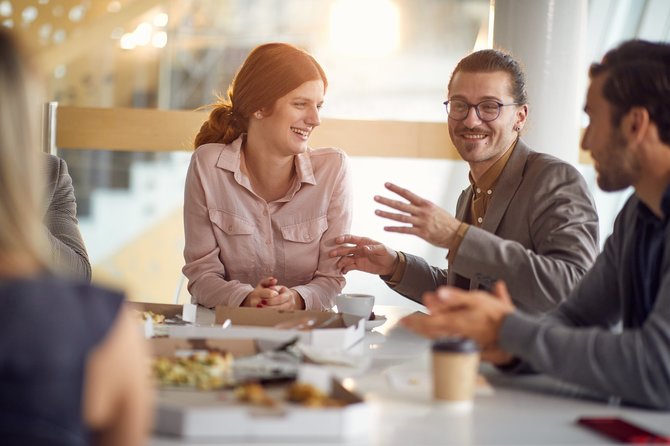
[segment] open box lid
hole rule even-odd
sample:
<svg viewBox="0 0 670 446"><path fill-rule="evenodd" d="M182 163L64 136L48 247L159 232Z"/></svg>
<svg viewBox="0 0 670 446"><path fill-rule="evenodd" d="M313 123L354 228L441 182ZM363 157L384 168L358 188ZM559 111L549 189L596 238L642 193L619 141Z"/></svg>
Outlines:
<svg viewBox="0 0 670 446"><path fill-rule="evenodd" d="M171 319L177 316L181 317L183 309L181 305L159 303L137 302L126 302L125 305L129 308L141 312L150 311L156 314L164 315L167 319Z"/></svg>
<svg viewBox="0 0 670 446"><path fill-rule="evenodd" d="M247 307L236 307L216 306L215 324L219 325L229 318L234 325L266 327L274 327L279 324L283 325L295 320L298 324L301 320L308 319L314 319L314 327L331 329L336 328L345 328L351 324L347 324L340 314L328 312L299 310L284 310L262 309Z"/></svg>
<svg viewBox="0 0 670 446"><path fill-rule="evenodd" d="M267 339L279 342L285 342L297 337L303 343L315 346L340 349L347 349L362 339L365 333L365 321L359 317L353 319L339 313L293 310L278 310L241 307L234 308L221 306L216 308L215 327L169 327L168 336L173 337L187 337L255 339ZM292 321L300 322L309 319L314 321L309 330L302 330L277 327L278 323L289 327ZM230 321L230 326L226 328L221 328L224 321Z"/></svg>
<svg viewBox="0 0 670 446"><path fill-rule="evenodd" d="M138 302L126 302L126 306L133 310L141 312L148 311L165 316L166 319L175 320L180 320L187 323L202 325L210 325L214 324L215 316L214 310L196 304L186 303L184 305L160 303Z"/></svg>

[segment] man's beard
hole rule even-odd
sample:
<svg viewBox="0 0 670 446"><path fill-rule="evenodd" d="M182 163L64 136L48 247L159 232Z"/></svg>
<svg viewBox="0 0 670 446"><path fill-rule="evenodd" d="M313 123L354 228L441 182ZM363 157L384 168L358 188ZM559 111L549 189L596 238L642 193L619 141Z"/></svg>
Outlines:
<svg viewBox="0 0 670 446"><path fill-rule="evenodd" d="M628 150L627 143L620 130L616 129L607 144L611 149L606 162L602 161L599 162L600 169L597 172L597 181L600 188L604 191L610 192L622 190L634 184L639 175L640 169L639 163L632 153Z"/></svg>

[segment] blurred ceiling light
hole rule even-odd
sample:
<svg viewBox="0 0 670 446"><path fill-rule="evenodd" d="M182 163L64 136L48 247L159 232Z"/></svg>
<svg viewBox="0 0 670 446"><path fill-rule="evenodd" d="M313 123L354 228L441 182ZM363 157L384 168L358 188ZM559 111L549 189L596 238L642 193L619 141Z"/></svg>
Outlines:
<svg viewBox="0 0 670 446"><path fill-rule="evenodd" d="M47 23L40 26L38 33L39 38L42 40L48 40L51 34L52 30L52 25Z"/></svg>
<svg viewBox="0 0 670 446"><path fill-rule="evenodd" d="M31 23L37 18L38 14L37 8L34 7L34 6L30 6L25 8L22 12L22 19L24 24L28 24Z"/></svg>
<svg viewBox="0 0 670 446"><path fill-rule="evenodd" d="M12 19L7 19L2 22L2 25L7 28L13 28L14 23Z"/></svg>
<svg viewBox="0 0 670 446"><path fill-rule="evenodd" d="M59 17L63 15L64 10L63 6L59 5L56 5L52 10L53 15L57 17Z"/></svg>
<svg viewBox="0 0 670 446"><path fill-rule="evenodd" d="M163 48L166 46L168 38L167 35L168 34L164 31L160 31L153 34L152 39L152 45L156 48Z"/></svg>
<svg viewBox="0 0 670 446"><path fill-rule="evenodd" d="M13 11L12 4L7 0L3 0L5 1L0 2L0 16L8 17L12 15L12 9Z"/></svg>
<svg viewBox="0 0 670 446"><path fill-rule="evenodd" d="M110 37L115 40L120 40L123 35L124 35L124 31L123 28L119 27L115 27L111 33Z"/></svg>
<svg viewBox="0 0 670 446"><path fill-rule="evenodd" d="M121 9L121 5L119 1L111 1L107 6L107 11L113 13L117 12Z"/></svg>
<svg viewBox="0 0 670 446"><path fill-rule="evenodd" d="M136 28L133 33L135 37L136 45L141 46L146 46L151 42L151 38L153 29L152 25L148 22L142 22Z"/></svg>
<svg viewBox="0 0 670 446"><path fill-rule="evenodd" d="M400 17L397 5L389 0L337 0L331 5L330 14L330 43L334 50L341 53L370 57L387 55L394 51L399 45Z"/></svg>
<svg viewBox="0 0 670 446"><path fill-rule="evenodd" d="M67 71L66 66L62 64L59 65L54 68L54 76L56 79L60 79L64 77L66 75Z"/></svg>
<svg viewBox="0 0 670 446"><path fill-rule="evenodd" d="M137 46L136 39L134 33L127 33L123 34L120 40L119 44L122 49L129 50L133 49Z"/></svg>
<svg viewBox="0 0 670 446"><path fill-rule="evenodd" d="M153 22L154 26L159 27L164 27L168 24L168 20L169 20L168 14L164 13L159 13L154 17Z"/></svg>
<svg viewBox="0 0 670 446"><path fill-rule="evenodd" d="M39 0L38 3L38 4L45 5L43 4L48 4L49 0Z"/></svg>
<svg viewBox="0 0 670 446"><path fill-rule="evenodd" d="M83 17L85 13L84 7L81 4L70 9L69 13L68 14L68 18L73 22L79 22Z"/></svg>
<svg viewBox="0 0 670 446"><path fill-rule="evenodd" d="M58 44L63 42L64 41L66 37L66 33L63 29L59 29L52 34L52 38L54 42Z"/></svg>

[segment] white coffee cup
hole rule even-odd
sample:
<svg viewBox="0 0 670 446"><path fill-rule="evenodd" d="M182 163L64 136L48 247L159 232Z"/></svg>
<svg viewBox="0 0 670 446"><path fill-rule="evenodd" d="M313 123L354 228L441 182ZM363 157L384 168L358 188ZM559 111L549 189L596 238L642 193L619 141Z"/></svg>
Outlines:
<svg viewBox="0 0 670 446"><path fill-rule="evenodd" d="M336 304L339 312L342 313L354 315L365 319L369 319L374 306L375 297L373 295L352 293L344 293L336 296Z"/></svg>

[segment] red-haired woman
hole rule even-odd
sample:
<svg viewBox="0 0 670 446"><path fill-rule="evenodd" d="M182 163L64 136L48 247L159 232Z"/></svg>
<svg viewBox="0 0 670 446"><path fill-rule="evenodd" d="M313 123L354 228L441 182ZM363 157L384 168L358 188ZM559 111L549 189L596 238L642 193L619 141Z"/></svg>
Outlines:
<svg viewBox="0 0 670 446"><path fill-rule="evenodd" d="M346 155L341 150L330 148L314 150L308 146L309 136L320 123L319 115L327 85L325 73L313 57L303 50L284 43L270 43L255 47L241 66L228 90L227 98L220 98L195 139L195 147L186 181L184 207L185 242L183 273L189 278L189 289L195 302L208 307L219 305L285 309L327 310L333 306L334 298L342 289L346 281L328 252L335 247L334 239L337 235L349 232L352 213L352 193Z"/></svg>

